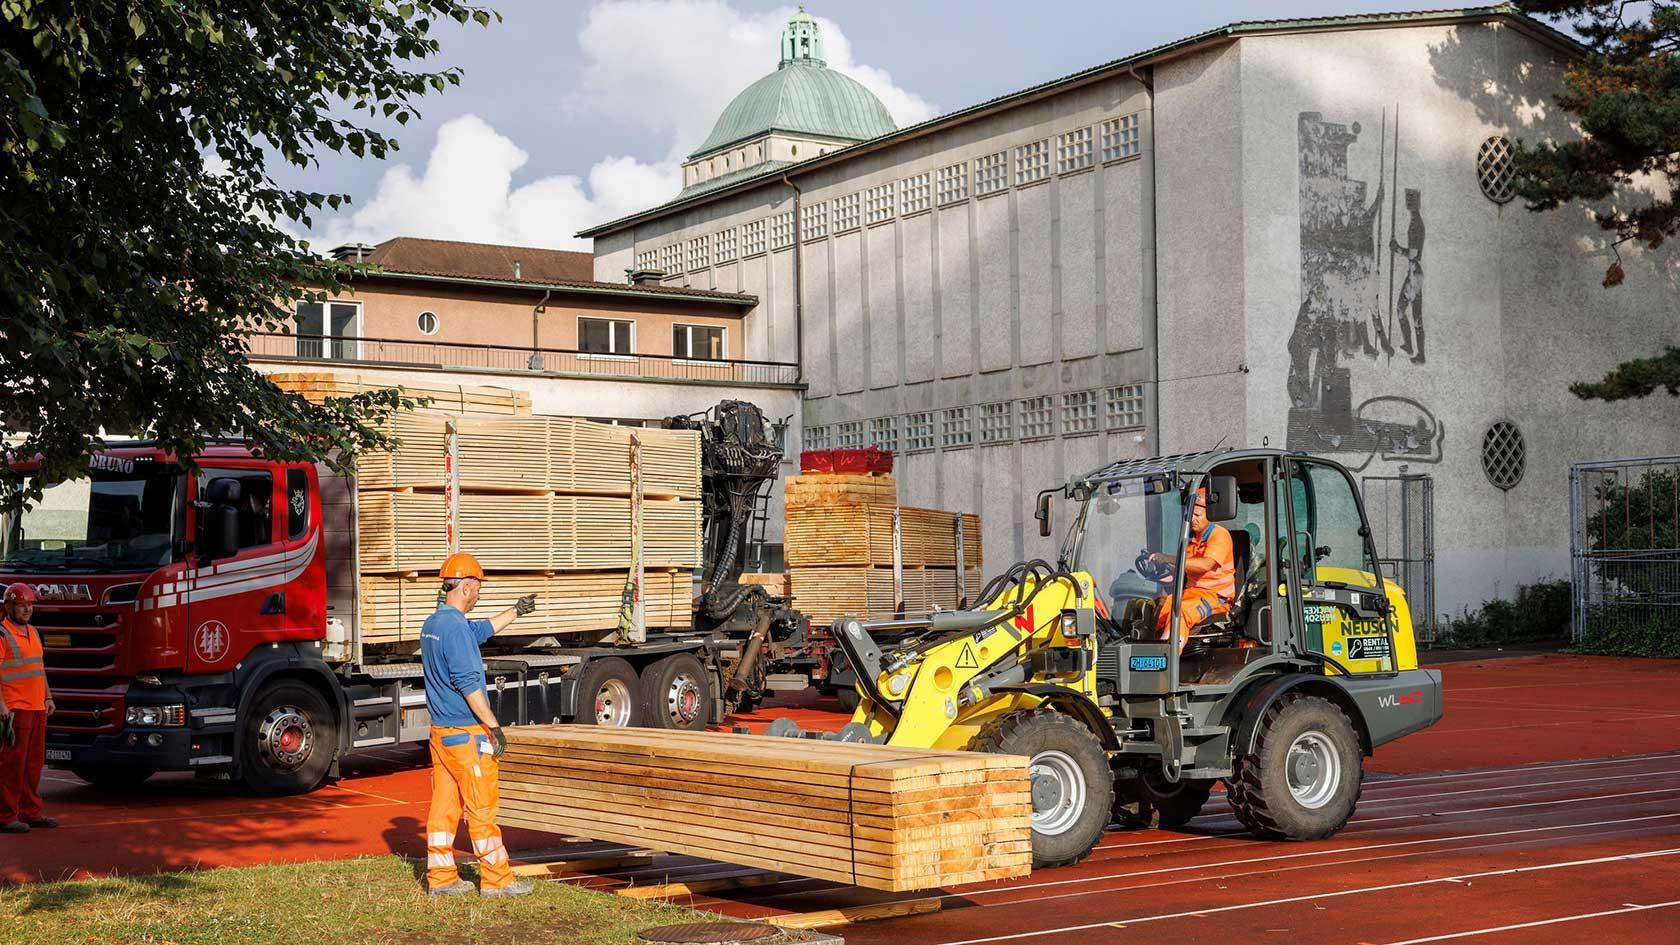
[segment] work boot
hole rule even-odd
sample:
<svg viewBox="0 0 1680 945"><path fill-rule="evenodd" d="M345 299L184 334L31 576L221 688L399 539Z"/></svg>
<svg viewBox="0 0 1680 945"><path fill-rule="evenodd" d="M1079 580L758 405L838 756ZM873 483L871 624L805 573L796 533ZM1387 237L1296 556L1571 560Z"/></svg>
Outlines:
<svg viewBox="0 0 1680 945"><path fill-rule="evenodd" d="M38 818L27 821L27 826L33 829L51 829L59 827L59 823L55 818L48 816L43 816Z"/></svg>
<svg viewBox="0 0 1680 945"><path fill-rule="evenodd" d="M458 896L469 895L475 891L475 887L471 882L464 879L458 879L455 883L440 887L428 887L427 896Z"/></svg>
<svg viewBox="0 0 1680 945"><path fill-rule="evenodd" d="M6 833L17 834L27 833L31 829L29 825L22 821L15 820L0 826L0 832Z"/></svg>
<svg viewBox="0 0 1680 945"><path fill-rule="evenodd" d="M534 891L532 884L521 881L514 881L503 887L480 889L480 896L488 898L501 897L514 897L528 895Z"/></svg>

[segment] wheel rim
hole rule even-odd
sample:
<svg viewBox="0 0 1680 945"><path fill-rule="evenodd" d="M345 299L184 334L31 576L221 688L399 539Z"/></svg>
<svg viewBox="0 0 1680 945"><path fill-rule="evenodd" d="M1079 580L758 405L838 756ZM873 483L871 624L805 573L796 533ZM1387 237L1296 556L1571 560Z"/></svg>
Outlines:
<svg viewBox="0 0 1680 945"><path fill-rule="evenodd" d="M313 752L315 740L312 725L307 715L296 706L288 705L274 708L258 727L259 756L270 768L286 771L295 770L305 764Z"/></svg>
<svg viewBox="0 0 1680 945"><path fill-rule="evenodd" d="M1032 824L1034 832L1046 835L1057 835L1069 829L1078 819L1084 808L1087 788L1082 770L1072 757L1061 751L1047 750L1032 757L1029 770L1033 803Z"/></svg>
<svg viewBox="0 0 1680 945"><path fill-rule="evenodd" d="M628 685L620 679L608 679L601 684L597 691L594 704L597 724L606 726L629 727L632 711L632 699Z"/></svg>
<svg viewBox="0 0 1680 945"><path fill-rule="evenodd" d="M701 695L698 682L691 674L684 672L676 675L671 681L666 694L666 707L670 720L679 727L691 724L699 717L701 710Z"/></svg>
<svg viewBox="0 0 1680 945"><path fill-rule="evenodd" d="M1323 806L1335 795L1341 780L1341 758L1330 739L1321 732L1309 731L1297 736L1287 752L1285 764L1289 789L1295 801L1304 808L1315 809Z"/></svg>

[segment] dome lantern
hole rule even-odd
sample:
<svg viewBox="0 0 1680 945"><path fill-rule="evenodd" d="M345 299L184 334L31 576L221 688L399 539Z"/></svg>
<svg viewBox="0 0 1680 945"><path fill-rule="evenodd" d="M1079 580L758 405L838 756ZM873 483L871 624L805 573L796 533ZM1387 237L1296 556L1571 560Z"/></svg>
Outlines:
<svg viewBox="0 0 1680 945"><path fill-rule="evenodd" d="M820 28L818 22L800 7L799 11L792 17L784 29L781 41L781 60L777 68L784 68L791 64L805 64L825 66Z"/></svg>

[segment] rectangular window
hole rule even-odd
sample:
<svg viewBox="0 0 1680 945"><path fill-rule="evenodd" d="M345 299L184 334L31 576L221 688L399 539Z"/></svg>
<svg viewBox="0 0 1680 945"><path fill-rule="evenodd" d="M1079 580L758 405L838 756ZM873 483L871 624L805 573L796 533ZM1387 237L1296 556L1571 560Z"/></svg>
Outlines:
<svg viewBox="0 0 1680 945"><path fill-rule="evenodd" d="M948 449L965 447L973 445L973 431L972 408L966 406L946 409L943 414L942 446Z"/></svg>
<svg viewBox="0 0 1680 945"><path fill-rule="evenodd" d="M1066 173L1094 166L1094 158L1091 128L1087 126L1063 134L1058 137L1058 173Z"/></svg>
<svg viewBox="0 0 1680 945"><path fill-rule="evenodd" d="M937 173L937 199L941 206L957 202L966 199L968 195L967 163L958 163L941 168Z"/></svg>
<svg viewBox="0 0 1680 945"><path fill-rule="evenodd" d="M634 353L633 338L633 322L625 320L615 320L592 318L578 318L579 351L587 354L606 355L628 355Z"/></svg>
<svg viewBox="0 0 1680 945"><path fill-rule="evenodd" d="M766 249L766 221L761 220L746 224L742 228L742 256L752 256L764 253Z"/></svg>
<svg viewBox="0 0 1680 945"><path fill-rule="evenodd" d="M855 193L846 196L837 198L833 201L833 224L834 232L838 233L857 228L861 225L861 196Z"/></svg>
<svg viewBox="0 0 1680 945"><path fill-rule="evenodd" d="M1013 439L1013 402L1008 401L980 405L980 440L982 444L1006 443Z"/></svg>
<svg viewBox="0 0 1680 945"><path fill-rule="evenodd" d="M737 246L737 229L732 227L718 232L716 239L716 262L720 264L730 262L736 258Z"/></svg>
<svg viewBox="0 0 1680 945"><path fill-rule="evenodd" d="M974 163L974 193L978 197L1004 191L1008 185L1007 152L1000 151L996 153L977 158Z"/></svg>
<svg viewBox="0 0 1680 945"><path fill-rule="evenodd" d="M814 240L828 236L829 216L829 206L827 202L805 205L801 210L801 238L805 240Z"/></svg>
<svg viewBox="0 0 1680 945"><path fill-rule="evenodd" d="M826 450L831 448L831 428L826 425L820 425L807 428L804 435L804 449L808 451Z"/></svg>
<svg viewBox="0 0 1680 945"><path fill-rule="evenodd" d="M302 358L344 360L355 360L358 355L358 340L360 328L360 303L331 301L323 302L298 301L296 307L297 356Z"/></svg>
<svg viewBox="0 0 1680 945"><path fill-rule="evenodd" d="M1108 388L1105 392L1105 427L1110 430L1140 428L1146 425L1143 386L1134 384Z"/></svg>
<svg viewBox="0 0 1680 945"><path fill-rule="evenodd" d="M1021 438L1025 440L1048 437L1055 434L1055 407L1054 400L1050 395L1021 399Z"/></svg>
<svg viewBox="0 0 1680 945"><path fill-rule="evenodd" d="M875 418L870 421L871 444L888 452L896 452L898 448L898 428L896 415L887 417Z"/></svg>
<svg viewBox="0 0 1680 945"><path fill-rule="evenodd" d="M675 357L696 360L723 360L726 355L725 329L719 326L679 325L673 326L673 353Z"/></svg>
<svg viewBox="0 0 1680 945"><path fill-rule="evenodd" d="M209 482L219 479L233 479L239 484L239 498L236 504L238 524L238 546L240 550L273 543L273 477L270 472L245 469L217 469L205 467L200 469L198 476L198 492L201 499L205 496ZM201 529L206 517L201 515L199 519Z"/></svg>
<svg viewBox="0 0 1680 945"><path fill-rule="evenodd" d="M695 271L709 267L710 263L710 236L702 236L689 240L688 245L688 271Z"/></svg>
<svg viewBox="0 0 1680 945"><path fill-rule="evenodd" d="M637 268L642 269L653 269L657 267L658 263L657 252L651 250L637 254Z"/></svg>
<svg viewBox="0 0 1680 945"><path fill-rule="evenodd" d="M1046 179L1050 176L1049 139L1044 139L1019 146L1015 150L1015 184L1019 186Z"/></svg>
<svg viewBox="0 0 1680 945"><path fill-rule="evenodd" d="M666 275L681 274L684 270L682 264L682 249L681 244L673 243L661 249L661 258L660 267Z"/></svg>
<svg viewBox="0 0 1680 945"><path fill-rule="evenodd" d="M1106 162L1134 156L1141 152L1140 139L1140 121L1138 113L1102 122L1101 127L1101 159Z"/></svg>
<svg viewBox="0 0 1680 945"><path fill-rule="evenodd" d="M890 183L871 188L866 193L866 222L871 225L892 219L895 214L894 207L894 186Z"/></svg>
<svg viewBox="0 0 1680 945"><path fill-rule="evenodd" d="M1098 408L1096 391L1082 391L1061 394L1061 430L1064 436L1087 434L1096 432L1098 428Z"/></svg>
<svg viewBox="0 0 1680 945"><path fill-rule="evenodd" d="M836 424L836 447L842 449L861 449L865 445L863 421L853 421Z"/></svg>
<svg viewBox="0 0 1680 945"><path fill-rule="evenodd" d="M906 178L900 182L900 200L901 212L907 215L929 209L932 204L932 173L923 173Z"/></svg>
<svg viewBox="0 0 1680 945"><path fill-rule="evenodd" d="M911 413L906 416L906 446L908 451L913 452L932 450L935 444L934 433L934 414L931 412Z"/></svg>
<svg viewBox="0 0 1680 945"><path fill-rule="evenodd" d="M772 250L785 249L793 244L793 215L791 211L770 218L770 237Z"/></svg>

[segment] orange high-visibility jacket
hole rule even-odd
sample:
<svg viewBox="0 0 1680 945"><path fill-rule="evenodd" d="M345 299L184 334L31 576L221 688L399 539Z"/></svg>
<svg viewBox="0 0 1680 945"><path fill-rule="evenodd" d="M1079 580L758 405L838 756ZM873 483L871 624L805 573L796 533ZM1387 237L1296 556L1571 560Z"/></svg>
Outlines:
<svg viewBox="0 0 1680 945"><path fill-rule="evenodd" d="M8 618L0 618L0 695L9 709L45 711L48 691L44 668L42 643L38 632L29 624L18 624Z"/></svg>

